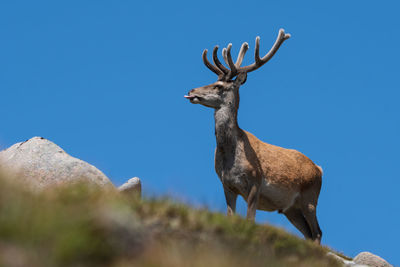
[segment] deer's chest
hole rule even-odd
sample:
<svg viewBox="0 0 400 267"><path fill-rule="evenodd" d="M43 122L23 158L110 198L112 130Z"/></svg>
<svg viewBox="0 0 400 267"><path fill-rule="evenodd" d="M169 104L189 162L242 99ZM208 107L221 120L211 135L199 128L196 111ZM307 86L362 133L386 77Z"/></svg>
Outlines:
<svg viewBox="0 0 400 267"><path fill-rule="evenodd" d="M235 192L244 196L248 194L249 189L251 186L252 176L256 176L254 172L248 163L246 158L242 156L242 151L238 150L234 151L227 151L217 147L215 155L215 168L218 175L224 187L226 187Z"/></svg>

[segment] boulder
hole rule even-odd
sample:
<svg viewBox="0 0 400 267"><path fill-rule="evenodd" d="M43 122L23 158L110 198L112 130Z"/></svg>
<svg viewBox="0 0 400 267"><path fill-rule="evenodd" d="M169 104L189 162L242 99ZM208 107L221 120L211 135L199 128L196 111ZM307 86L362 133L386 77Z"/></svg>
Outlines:
<svg viewBox="0 0 400 267"><path fill-rule="evenodd" d="M139 196L140 198L141 194L141 182L139 178L137 177L136 177L129 179L129 180L118 188L119 191L125 193L130 194L134 194Z"/></svg>
<svg viewBox="0 0 400 267"><path fill-rule="evenodd" d="M328 251L327 256L333 258L337 261L342 264L343 267L368 267L367 265L359 264L358 264L351 260L348 260L340 256L339 256L332 252L329 252Z"/></svg>
<svg viewBox="0 0 400 267"><path fill-rule="evenodd" d="M83 180L101 186L112 186L111 182L102 172L92 165L79 159L73 157L69 155L61 148L52 142L42 137L34 137L24 142L18 143L0 152L0 168L30 187L40 190L53 186Z"/></svg>
<svg viewBox="0 0 400 267"><path fill-rule="evenodd" d="M369 252L361 252L353 259L355 263L369 266L374 267L394 267L386 261L380 257Z"/></svg>

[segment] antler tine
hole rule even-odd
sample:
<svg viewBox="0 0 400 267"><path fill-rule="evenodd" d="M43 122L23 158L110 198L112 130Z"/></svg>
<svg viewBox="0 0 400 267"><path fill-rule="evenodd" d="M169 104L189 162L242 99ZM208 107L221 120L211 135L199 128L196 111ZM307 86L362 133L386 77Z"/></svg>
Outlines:
<svg viewBox="0 0 400 267"><path fill-rule="evenodd" d="M206 48L203 52L202 57L204 63L207 67L208 68L212 71L219 76L224 75L224 73L219 69L210 63L207 58L207 54L208 50Z"/></svg>
<svg viewBox="0 0 400 267"><path fill-rule="evenodd" d="M283 42L291 37L291 35L284 32L284 29L280 29L279 32L279 34L276 41L273 46L270 50L261 60L263 64L270 60L277 51Z"/></svg>
<svg viewBox="0 0 400 267"><path fill-rule="evenodd" d="M259 46L260 41L260 37L258 36L256 37L255 46L255 61L256 65L259 65L261 60L259 54L259 50L260 44Z"/></svg>
<svg viewBox="0 0 400 267"><path fill-rule="evenodd" d="M217 67L218 68L225 74L228 74L229 72L229 71L219 60L217 54L218 48L219 48L217 44L214 48L213 53L213 61L214 63Z"/></svg>
<svg viewBox="0 0 400 267"><path fill-rule="evenodd" d="M226 48L223 48L222 53L224 60L227 65L229 65L227 57Z"/></svg>
<svg viewBox="0 0 400 267"><path fill-rule="evenodd" d="M231 52L232 45L233 44L229 43L226 51L226 55L228 63L230 70L229 74L229 78L233 78L237 73L237 69L232 59Z"/></svg>
<svg viewBox="0 0 400 267"><path fill-rule="evenodd" d="M238 57L235 64L236 68L240 68L240 64L241 65L244 58L245 54L247 51L249 47L248 43L246 42L242 44Z"/></svg>
<svg viewBox="0 0 400 267"><path fill-rule="evenodd" d="M249 72L253 71L257 69L263 65L271 59L280 47L284 41L290 38L291 36L290 34L286 34L283 29L280 29L279 32L278 36L274 44L268 53L262 58L259 57L259 42L260 38L258 37L256 38L255 57L255 62L252 64L248 66L243 67L238 70L240 72Z"/></svg>

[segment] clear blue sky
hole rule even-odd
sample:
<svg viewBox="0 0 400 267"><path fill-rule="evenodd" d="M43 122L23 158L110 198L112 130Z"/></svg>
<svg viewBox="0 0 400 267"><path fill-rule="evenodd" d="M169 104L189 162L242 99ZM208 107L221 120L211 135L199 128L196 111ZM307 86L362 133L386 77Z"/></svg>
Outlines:
<svg viewBox="0 0 400 267"><path fill-rule="evenodd" d="M239 124L262 140L277 145L300 150L324 169L323 185L318 208L318 215L323 233L323 243L352 256L367 249L400 266L399 242L400 234L399 191L400 111L399 103L400 22L400 1L206 1L2 1L0 5L0 149L35 136L43 136L57 143L72 155L92 163L104 172L118 185L133 176L141 177L146 194L170 194L194 204L204 204L215 210L226 211L221 183L214 171L213 160L215 145L213 111L198 105L192 105L182 97L189 89L214 82L217 77L202 64L201 55L203 49L232 42L235 55L243 41L251 45L245 63L250 63L253 57L254 38L261 35L261 54L267 52L281 27L293 35L269 63L249 76L247 82L241 89ZM267 222L284 227L293 233L298 233L281 214L257 212L257 222ZM240 200L239 211L244 214L246 205Z"/></svg>

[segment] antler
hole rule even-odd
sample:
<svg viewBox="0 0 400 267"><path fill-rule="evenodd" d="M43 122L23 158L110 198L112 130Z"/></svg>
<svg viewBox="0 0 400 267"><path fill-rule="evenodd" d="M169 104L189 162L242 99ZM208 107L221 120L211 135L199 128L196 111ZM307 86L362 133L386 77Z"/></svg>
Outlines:
<svg viewBox="0 0 400 267"><path fill-rule="evenodd" d="M233 63L231 52L232 44L230 43L227 47L222 50L222 54L225 62L229 67L228 69L219 61L217 56L218 46L215 46L213 52L213 61L215 66L208 61L207 56L207 48L203 52L203 59L204 63L208 68L219 76L219 80L227 80L231 79L240 73L247 73L255 70L259 68L269 61L274 55L280 47L284 41L290 38L291 36L290 34L286 34L283 29L280 29L278 36L274 44L268 53L262 58L260 58L259 53L259 47L260 37L256 37L255 52L255 62L247 66L241 67L240 66L247 51L249 47L246 42L242 44L236 63Z"/></svg>

